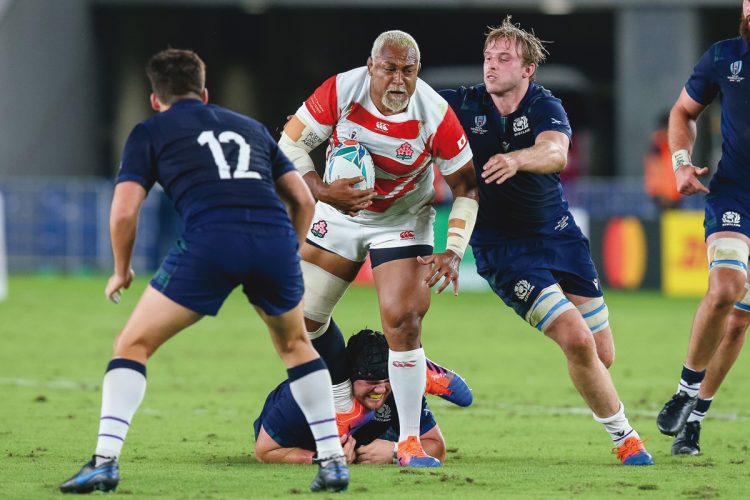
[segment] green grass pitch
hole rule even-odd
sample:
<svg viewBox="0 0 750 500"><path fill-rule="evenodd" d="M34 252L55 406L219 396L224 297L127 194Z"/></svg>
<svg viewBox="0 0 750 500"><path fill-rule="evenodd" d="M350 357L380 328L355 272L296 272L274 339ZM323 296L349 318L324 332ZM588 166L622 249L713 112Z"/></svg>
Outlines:
<svg viewBox="0 0 750 500"><path fill-rule="evenodd" d="M618 354L611 372L632 423L645 438L657 464L653 467L625 468L610 454L611 442L602 427L594 422L568 378L564 359L557 346L517 318L493 294L436 295L424 323L423 341L429 357L462 373L474 391L475 405L463 410L431 396L429 400L448 444L447 464L438 470L411 470L388 466L353 466L349 498L634 498L750 498L750 401L747 390L750 371L747 352L742 354L704 421L701 457L671 457L671 439L657 433L654 415L676 387L697 299L666 299L655 293L609 292L607 297ZM143 498L294 498L310 495L307 487L315 472L314 466L276 466L260 464L253 457L252 424L267 394L285 375L262 325L240 293L232 294L217 318L207 318L169 342L150 362L148 392L130 432L121 461L121 481L117 494ZM110 355L113 338L126 319L147 281L138 280L117 307L103 299L104 277L86 278L10 277L10 296L0 307L0 498L46 498L58 496L57 485L77 470L93 451L98 422L101 378ZM380 327L374 290L353 287L336 310L335 317L347 336L365 326Z"/></svg>

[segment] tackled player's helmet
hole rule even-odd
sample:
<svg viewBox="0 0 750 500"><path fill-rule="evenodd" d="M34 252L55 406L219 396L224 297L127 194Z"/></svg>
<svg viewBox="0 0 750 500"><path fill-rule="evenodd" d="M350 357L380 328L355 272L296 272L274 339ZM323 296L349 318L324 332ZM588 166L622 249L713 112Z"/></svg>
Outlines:
<svg viewBox="0 0 750 500"><path fill-rule="evenodd" d="M347 361L351 380L383 380L389 378L388 369L388 359L389 353L387 340L381 332L368 329L363 329L351 337L347 343L346 352Z"/></svg>

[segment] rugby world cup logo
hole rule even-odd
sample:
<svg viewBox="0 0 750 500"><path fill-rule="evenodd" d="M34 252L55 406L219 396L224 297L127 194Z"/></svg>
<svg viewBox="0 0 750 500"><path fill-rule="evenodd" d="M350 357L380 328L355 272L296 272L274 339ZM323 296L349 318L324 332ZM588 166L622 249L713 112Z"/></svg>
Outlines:
<svg viewBox="0 0 750 500"><path fill-rule="evenodd" d="M470 129L472 133L476 134L481 135L485 134L488 130L483 127L487 121L486 115L479 115L474 117L474 122L475 126Z"/></svg>
<svg viewBox="0 0 750 500"><path fill-rule="evenodd" d="M526 301L531 293L535 287L526 280L520 280L515 284L514 289L515 294L519 300Z"/></svg>
<svg viewBox="0 0 750 500"><path fill-rule="evenodd" d="M741 60L737 60L730 64L730 70L732 74L726 78L731 82L736 83L741 81L745 78L738 75L742 69L742 65L743 65Z"/></svg>

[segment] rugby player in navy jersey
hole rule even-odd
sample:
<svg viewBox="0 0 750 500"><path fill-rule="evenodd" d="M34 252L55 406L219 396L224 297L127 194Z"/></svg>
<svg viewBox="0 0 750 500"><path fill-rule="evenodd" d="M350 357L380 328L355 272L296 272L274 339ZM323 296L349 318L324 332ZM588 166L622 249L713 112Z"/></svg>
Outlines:
<svg viewBox="0 0 750 500"><path fill-rule="evenodd" d="M665 405L657 418L657 425L662 433L675 436L671 453L693 455L700 453L699 439L702 421L719 387L739 355L750 319L750 286L747 281L747 268L750 240L750 91L750 0L744 0L740 22L740 37L717 42L707 50L697 64L670 113L668 136L678 190L686 196L706 192L704 227L708 250L709 278L708 289L695 314L687 352L676 394ZM708 173L708 168L694 165L690 157L696 136L696 121L701 112L717 98L721 103L722 154L718 167L707 188L697 178Z"/></svg>
<svg viewBox="0 0 750 500"><path fill-rule="evenodd" d="M341 437L348 463L387 464L396 463L396 444L400 431L397 408L390 387L388 367L388 345L383 333L365 329L352 336L346 345L343 359L330 360L329 367L339 363L351 379L353 396L361 405L364 418L356 418L356 426ZM254 424L256 442L255 454L259 461L270 463L310 463L315 457L315 442L311 433L304 425L304 416L291 396L288 381L284 381L270 393L260 415ZM428 454L442 461L445 457L445 442L426 400L422 396L419 428L421 443ZM337 343L343 350L344 344L343 336L337 335Z"/></svg>
<svg viewBox="0 0 750 500"><path fill-rule="evenodd" d="M613 362L614 350L607 309L586 239L575 222L563 195L559 173L566 165L571 129L561 102L548 91L534 82L535 70L545 58L546 50L539 38L515 25L508 16L499 27L489 29L484 46L484 84L440 92L457 114L467 134L474 156L480 194L479 212L471 243L479 272L503 301L524 319L558 344L566 356L570 376L576 388L593 412L594 420L603 424L616 446L619 460L625 465L645 465L654 463L637 433L629 424L607 368Z"/></svg>
<svg viewBox="0 0 750 500"><path fill-rule="evenodd" d="M185 229L149 284L115 342L114 351L103 381L100 425L95 453L79 472L59 487L68 494L115 490L119 481L118 460L128 429L146 390L146 362L165 341L207 315L215 315L230 292L239 285L267 326L276 349L287 368L291 394L304 415L304 423L315 438L319 469L311 490L346 490L350 476L337 431L329 372L306 335L302 309L303 284L298 251L312 217L314 203L309 189L263 125L253 119L208 103L204 63L194 52L169 48L151 57L146 69L152 87L151 106L158 114L134 127L125 145L111 208L110 227L115 266L104 293L116 304L121 290L129 288L134 277L131 262L139 210L150 188L158 181L184 221Z"/></svg>

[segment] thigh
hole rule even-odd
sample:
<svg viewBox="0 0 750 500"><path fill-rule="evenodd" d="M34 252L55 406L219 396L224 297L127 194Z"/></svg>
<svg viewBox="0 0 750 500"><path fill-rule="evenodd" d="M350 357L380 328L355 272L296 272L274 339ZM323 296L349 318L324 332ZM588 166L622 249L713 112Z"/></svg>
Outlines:
<svg viewBox="0 0 750 500"><path fill-rule="evenodd" d="M149 285L144 291L135 308L115 342L114 356L130 359L144 363L161 345L178 332L199 320L201 315L175 302Z"/></svg>
<svg viewBox="0 0 750 500"><path fill-rule="evenodd" d="M362 232L362 224L357 221L355 217L351 217L343 214L326 203L317 202L315 212L307 237L307 243L340 256L347 260L362 263L367 258L367 247Z"/></svg>
<svg viewBox="0 0 750 500"><path fill-rule="evenodd" d="M473 247L478 272L488 283L498 297L524 319L542 290L557 283L557 279L545 264L544 253L544 247L541 241L518 241L499 244L488 247Z"/></svg>
<svg viewBox="0 0 750 500"><path fill-rule="evenodd" d="M371 225L363 226L363 231L370 254L373 269L387 262L402 259L408 259L432 254L434 245L434 230L435 210L430 206L424 206L416 214L389 219L385 218L376 226Z"/></svg>
<svg viewBox="0 0 750 500"><path fill-rule="evenodd" d="M382 322L384 330L394 329L406 321L418 323L428 310L430 303L430 290L425 282L429 272L428 267L419 264L415 257L389 261L378 266L373 271L379 302Z"/></svg>

